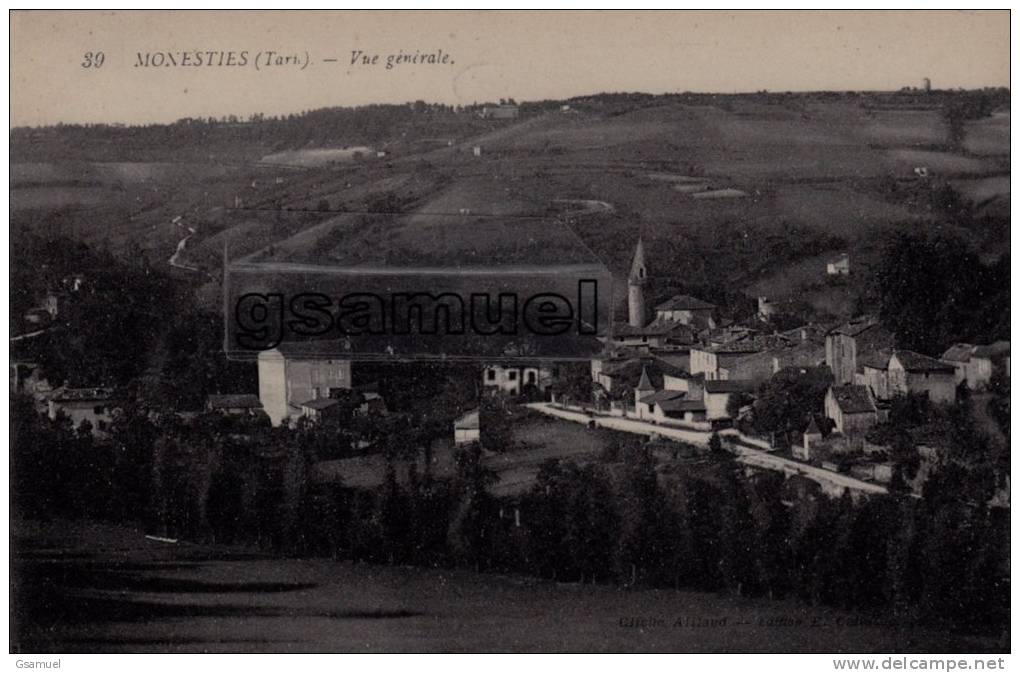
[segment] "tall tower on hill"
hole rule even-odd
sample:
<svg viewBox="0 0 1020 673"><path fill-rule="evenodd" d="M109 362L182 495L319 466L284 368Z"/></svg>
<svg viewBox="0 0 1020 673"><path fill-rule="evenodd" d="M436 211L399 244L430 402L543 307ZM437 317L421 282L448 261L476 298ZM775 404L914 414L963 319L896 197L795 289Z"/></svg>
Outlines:
<svg viewBox="0 0 1020 673"><path fill-rule="evenodd" d="M633 327L644 327L646 319L646 310L644 292L648 277L643 242L639 237L635 251L628 281L628 324Z"/></svg>

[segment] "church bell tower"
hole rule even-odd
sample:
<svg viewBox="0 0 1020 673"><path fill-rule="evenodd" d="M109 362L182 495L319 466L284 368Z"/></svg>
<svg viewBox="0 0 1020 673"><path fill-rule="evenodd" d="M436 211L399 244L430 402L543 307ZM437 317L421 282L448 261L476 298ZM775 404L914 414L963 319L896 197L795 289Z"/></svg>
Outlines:
<svg viewBox="0 0 1020 673"><path fill-rule="evenodd" d="M646 309L644 292L648 277L644 251L643 241L639 238L635 251L628 281L628 324L633 327L644 327L646 323Z"/></svg>

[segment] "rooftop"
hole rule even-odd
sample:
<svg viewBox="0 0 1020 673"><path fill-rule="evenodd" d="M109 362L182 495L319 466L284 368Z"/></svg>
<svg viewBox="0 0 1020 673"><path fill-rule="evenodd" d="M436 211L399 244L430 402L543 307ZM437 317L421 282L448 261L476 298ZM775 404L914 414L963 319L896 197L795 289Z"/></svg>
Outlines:
<svg viewBox="0 0 1020 673"><path fill-rule="evenodd" d="M941 359L945 361L965 363L970 361L972 355L975 348L975 345L964 343L956 343L944 352Z"/></svg>
<svg viewBox="0 0 1020 673"><path fill-rule="evenodd" d="M657 311L682 310L711 310L717 307L713 304L688 295L676 295L655 307Z"/></svg>
<svg viewBox="0 0 1020 673"><path fill-rule="evenodd" d="M976 346L973 353L973 357L984 358L991 358L999 356L1010 355L1010 341L997 341L992 344Z"/></svg>
<svg viewBox="0 0 1020 673"><path fill-rule="evenodd" d="M262 404L258 396L251 394L217 394L207 396L207 404L212 409L229 409L240 408L253 409L262 408Z"/></svg>
<svg viewBox="0 0 1020 673"><path fill-rule="evenodd" d="M856 336L866 331L879 326L879 322L873 316L862 316L853 319L834 328L830 332L830 334L839 334L849 336Z"/></svg>
<svg viewBox="0 0 1020 673"><path fill-rule="evenodd" d="M332 407L339 404L339 400L330 398L320 398L314 399L299 404L300 408L301 407L319 411Z"/></svg>
<svg viewBox="0 0 1020 673"><path fill-rule="evenodd" d="M99 401L112 399L114 391L110 388L96 387L94 388L63 388L57 391L51 399L58 402L83 401Z"/></svg>
<svg viewBox="0 0 1020 673"><path fill-rule="evenodd" d="M687 394L685 391L669 390L661 390L640 398L641 403L652 405L658 403L685 398Z"/></svg>
<svg viewBox="0 0 1020 673"><path fill-rule="evenodd" d="M454 425L455 429L480 429L479 410L475 409L467 412L454 421Z"/></svg>
<svg viewBox="0 0 1020 673"><path fill-rule="evenodd" d="M953 366L940 360L923 355L912 351L904 350L896 350L893 354L906 371L915 372L942 372L953 373L955 370Z"/></svg>
<svg viewBox="0 0 1020 673"><path fill-rule="evenodd" d="M860 358L860 363L862 367L868 367L874 369L887 370L892 351L887 349L880 350L871 352L864 355Z"/></svg>
<svg viewBox="0 0 1020 673"><path fill-rule="evenodd" d="M830 390L834 398L836 403L842 412L847 414L875 412L876 410L867 387L862 385L844 385L842 386L832 386Z"/></svg>
<svg viewBox="0 0 1020 673"><path fill-rule="evenodd" d="M704 392L715 394L722 393L745 392L752 392L755 386L753 382L745 380L704 380Z"/></svg>

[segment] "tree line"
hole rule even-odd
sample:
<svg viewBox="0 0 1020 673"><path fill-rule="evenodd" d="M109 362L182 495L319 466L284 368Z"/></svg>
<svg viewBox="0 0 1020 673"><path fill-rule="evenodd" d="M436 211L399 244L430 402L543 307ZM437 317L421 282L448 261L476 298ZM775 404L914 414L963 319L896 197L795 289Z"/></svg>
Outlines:
<svg viewBox="0 0 1020 673"><path fill-rule="evenodd" d="M457 451L454 474L436 475L409 448L424 441L410 426L387 435L385 476L377 488L356 488L311 478L318 451L304 430L270 429L265 421L206 415L191 423L129 409L111 425L109 439L101 442L63 420L51 421L35 413L30 400L15 397L12 408L12 493L15 516L86 517L142 522L150 532L192 540L251 545L289 555L343 558L375 563L470 568L485 572L516 573L557 581L711 591L737 595L800 599L808 603L875 612L909 622L937 623L962 632L1000 635L1009 618L1009 513L961 498L960 475L952 465L934 474L926 486L923 500L895 494L859 500L827 497L812 484L769 472L748 473L719 447L691 462L665 469L637 439L625 439L607 449L601 459L584 465L551 459L542 465L531 489L499 498L491 492L497 477L483 466L481 445L472 444Z"/></svg>

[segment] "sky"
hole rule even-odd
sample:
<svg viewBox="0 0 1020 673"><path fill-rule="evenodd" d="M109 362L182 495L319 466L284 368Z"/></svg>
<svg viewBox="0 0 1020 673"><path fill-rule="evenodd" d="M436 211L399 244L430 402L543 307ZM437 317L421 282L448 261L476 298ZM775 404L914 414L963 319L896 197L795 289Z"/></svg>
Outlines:
<svg viewBox="0 0 1020 673"><path fill-rule="evenodd" d="M489 11L375 12L14 11L11 23L11 126L63 123L166 123L185 117L278 115L325 107L414 101L468 104L513 97L517 100L559 99L600 92L709 92L843 90L890 90L921 85L926 76L936 88L1009 86L1009 11L871 11L589 12ZM447 63L385 65L389 54L424 52L442 60L441 49ZM198 51L218 62L230 52L245 65L193 66ZM189 52L188 66L137 66L138 58L183 60L182 50ZM293 56L292 64L266 65L268 51ZM380 57L374 64L351 65L352 53ZM96 52L104 53L98 68Z"/></svg>

